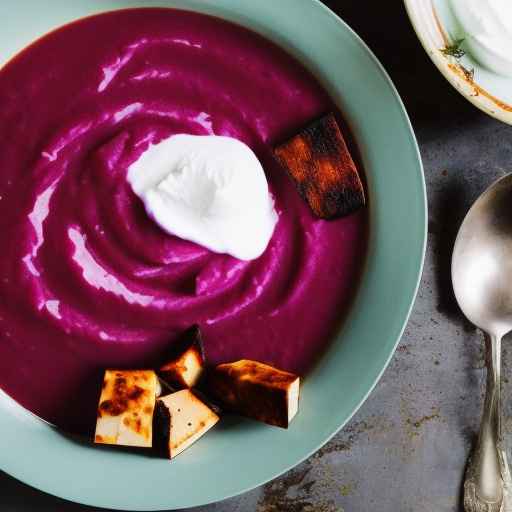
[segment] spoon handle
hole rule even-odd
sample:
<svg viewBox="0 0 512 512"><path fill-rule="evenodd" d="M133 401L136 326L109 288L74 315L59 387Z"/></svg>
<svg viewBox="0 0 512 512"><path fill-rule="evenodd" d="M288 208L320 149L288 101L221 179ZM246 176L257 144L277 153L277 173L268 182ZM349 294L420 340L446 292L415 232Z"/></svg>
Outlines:
<svg viewBox="0 0 512 512"><path fill-rule="evenodd" d="M473 453L468 463L464 485L464 507L467 512L512 512L512 502L510 494L512 483L505 450L503 448L501 421L500 381L501 377L501 336L485 336L487 374L487 381L483 415L478 440Z"/></svg>

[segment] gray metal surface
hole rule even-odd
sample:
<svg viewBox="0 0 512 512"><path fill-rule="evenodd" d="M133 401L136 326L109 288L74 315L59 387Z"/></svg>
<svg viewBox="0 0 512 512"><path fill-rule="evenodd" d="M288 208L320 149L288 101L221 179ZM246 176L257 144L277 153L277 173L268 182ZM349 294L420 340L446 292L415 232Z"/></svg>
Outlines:
<svg viewBox="0 0 512 512"><path fill-rule="evenodd" d="M307 461L277 480L244 495L218 504L197 508L195 512L459 512L464 466L478 428L485 378L481 335L464 319L456 304L451 287L450 274L451 251L459 225L472 202L496 178L512 171L512 128L485 116L456 93L431 63L416 38L399 0L379 2L372 0L333 0L328 2L366 41L390 73L407 107L420 144L427 180L430 214L427 259L418 298L400 346L382 379L368 400L344 430ZM92 512L96 510L64 502L31 489L0 473L0 512ZM509 368L512 363L512 353L506 337L503 344L504 406L504 431L512 437L512 409L509 405Z"/></svg>

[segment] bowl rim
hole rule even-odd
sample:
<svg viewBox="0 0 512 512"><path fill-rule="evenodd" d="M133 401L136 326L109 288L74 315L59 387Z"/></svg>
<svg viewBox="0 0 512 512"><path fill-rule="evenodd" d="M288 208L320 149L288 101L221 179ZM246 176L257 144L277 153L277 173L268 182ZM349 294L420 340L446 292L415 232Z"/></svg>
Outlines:
<svg viewBox="0 0 512 512"><path fill-rule="evenodd" d="M422 17L417 8L417 3L425 0L403 0L405 8L413 28L419 40L425 51L439 71L456 90L467 100L482 111L488 115L507 124L512 124L512 111L503 108L499 103L508 106L505 102L502 102L496 98L491 99L485 94L475 94L475 88L461 73L457 73L450 62L441 53L439 48L431 42L422 23ZM426 0L428 2L433 6L432 0ZM443 37L441 30L439 30L440 37Z"/></svg>

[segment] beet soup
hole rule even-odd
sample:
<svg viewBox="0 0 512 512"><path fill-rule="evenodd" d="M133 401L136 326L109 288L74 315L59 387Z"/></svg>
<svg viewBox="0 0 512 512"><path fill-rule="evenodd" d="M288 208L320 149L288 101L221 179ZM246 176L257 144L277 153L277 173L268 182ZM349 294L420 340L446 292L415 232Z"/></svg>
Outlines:
<svg viewBox="0 0 512 512"><path fill-rule="evenodd" d="M108 367L139 368L155 363L184 329L197 322L202 328L208 359L214 363L251 357L303 375L330 341L349 305L364 260L367 219L364 211L339 220L326 221L315 218L286 173L273 159L272 147L334 107L327 93L302 65L279 48L251 31L209 16L169 9L134 9L103 14L72 23L44 37L15 57L0 72L0 387L29 410L67 430L86 432L93 428L102 370ZM256 154L264 167L279 219L267 250L255 261L240 261L164 233L148 216L126 180L127 169L151 144L177 133L226 135L244 141Z"/></svg>

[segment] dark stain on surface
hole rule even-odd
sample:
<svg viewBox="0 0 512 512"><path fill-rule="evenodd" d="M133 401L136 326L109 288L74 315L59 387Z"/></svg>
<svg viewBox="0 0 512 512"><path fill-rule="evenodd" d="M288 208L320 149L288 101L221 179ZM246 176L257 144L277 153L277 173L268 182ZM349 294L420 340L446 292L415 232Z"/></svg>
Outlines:
<svg viewBox="0 0 512 512"><path fill-rule="evenodd" d="M263 487L263 495L258 504L255 512L343 512L342 508L336 506L332 500L328 499L324 499L323 494L314 495L313 488L317 482L313 479L307 479L312 469L311 463L306 463L300 467L291 471L276 481L269 483ZM296 492L290 493L291 488L296 488ZM347 486L347 495L348 495L349 488Z"/></svg>
<svg viewBox="0 0 512 512"><path fill-rule="evenodd" d="M409 347L406 345L399 345L397 349L397 352L402 353L408 355L410 355Z"/></svg>
<svg viewBox="0 0 512 512"><path fill-rule="evenodd" d="M305 508L309 508L313 506L312 502L305 498L292 498L288 497L288 492L291 487L299 485L308 486L305 495L310 495L311 488L314 484L314 481L303 484L303 482L311 471L311 467L305 467L290 472L283 477L278 481L269 483L263 487L263 496L258 505L257 512L303 512Z"/></svg>
<svg viewBox="0 0 512 512"><path fill-rule="evenodd" d="M438 413L434 413L434 414L422 417L417 420L412 420L408 418L407 420L406 420L408 424L418 429L422 427L424 423L440 418L439 414Z"/></svg>
<svg viewBox="0 0 512 512"><path fill-rule="evenodd" d="M375 433L382 432L389 429L389 426L383 425L381 418L372 416L366 420L356 422L345 427L341 433L336 436L328 443L317 451L316 456L320 458L327 454L345 452L350 451L353 445L365 434L371 432Z"/></svg>

